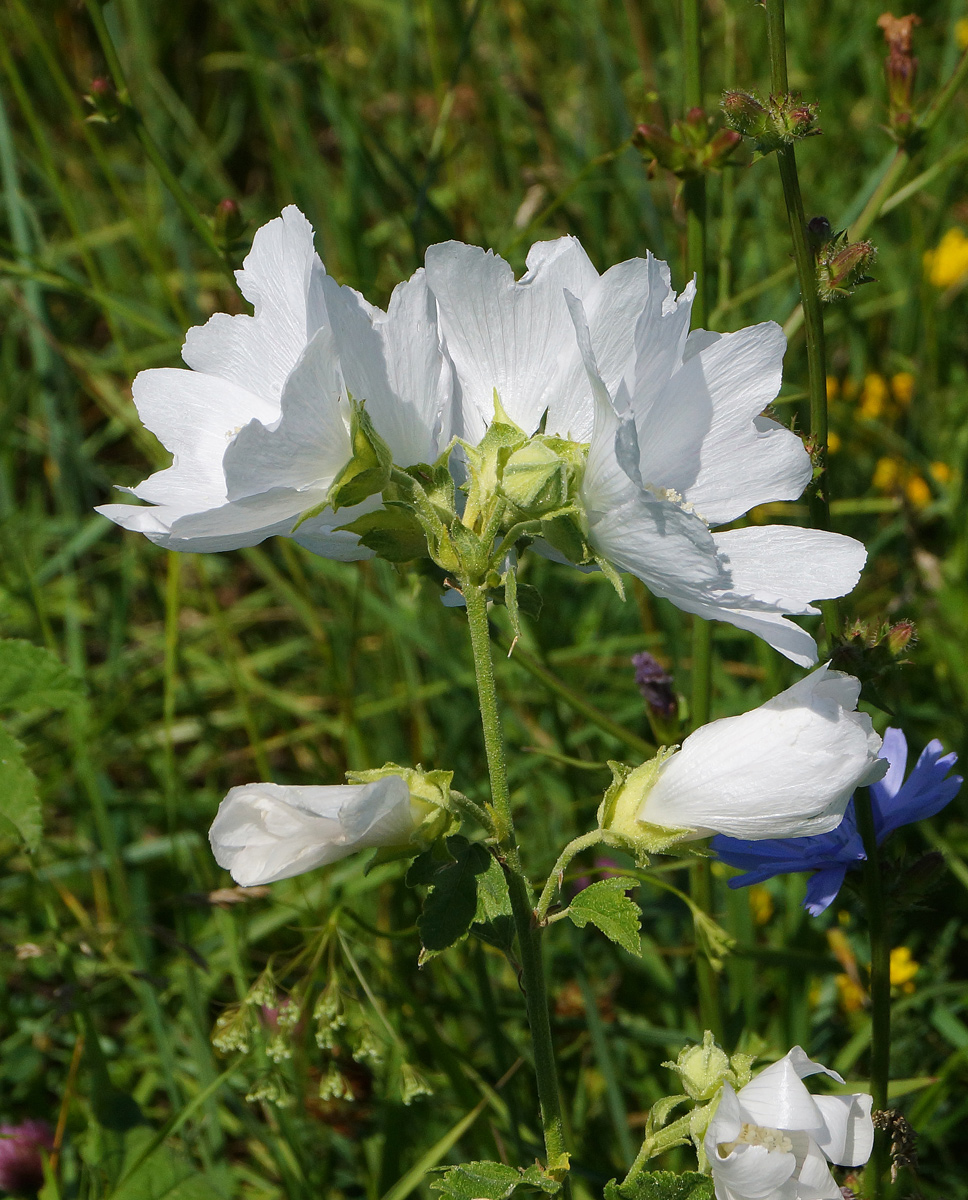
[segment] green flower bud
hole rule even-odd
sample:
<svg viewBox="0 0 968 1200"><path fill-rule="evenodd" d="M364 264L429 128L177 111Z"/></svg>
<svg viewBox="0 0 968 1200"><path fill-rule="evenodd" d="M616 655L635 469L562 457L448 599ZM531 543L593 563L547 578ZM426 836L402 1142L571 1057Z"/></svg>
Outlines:
<svg viewBox="0 0 968 1200"><path fill-rule="evenodd" d="M665 1061L662 1065L676 1072L687 1095L697 1101L710 1101L727 1081L737 1089L749 1082L754 1056L738 1053L730 1057L716 1044L713 1032L705 1030L702 1044L685 1047L680 1053L675 1063Z"/></svg>
<svg viewBox="0 0 968 1200"><path fill-rule="evenodd" d="M414 828L409 846L402 849L406 855L424 849L459 826L460 818L449 792L454 772L440 770L424 771L420 764L413 768L403 767L391 762L380 768L345 773L349 784L368 784L394 775L404 779L410 792L411 812ZM393 855L394 846L379 852L383 860Z"/></svg>
<svg viewBox="0 0 968 1200"><path fill-rule="evenodd" d="M568 471L565 463L543 439L535 438L511 454L504 466L502 478L502 490L509 500L530 516L560 508L568 501Z"/></svg>
<svg viewBox="0 0 968 1200"><path fill-rule="evenodd" d="M661 747L655 757L633 769L617 762L609 762L614 780L606 792L598 814L600 827L623 838L638 857L660 852L691 834L690 830L656 825L640 820L638 815L661 770L663 764L676 751L677 747Z"/></svg>

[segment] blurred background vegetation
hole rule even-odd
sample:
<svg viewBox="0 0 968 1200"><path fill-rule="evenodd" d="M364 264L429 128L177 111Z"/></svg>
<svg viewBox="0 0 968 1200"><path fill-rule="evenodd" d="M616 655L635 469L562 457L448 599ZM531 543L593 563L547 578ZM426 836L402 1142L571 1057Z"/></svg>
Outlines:
<svg viewBox="0 0 968 1200"><path fill-rule="evenodd" d="M0 15L0 397L0 633L51 647L86 685L86 700L63 715L39 709L10 719L43 785L46 836L36 855L0 839L0 1120L62 1120L56 1197L430 1197L428 1168L467 1157L529 1162L540 1148L528 1068L494 1088L526 1051L517 981L497 951L475 940L417 971L414 900L393 864L364 875L360 860L244 895L213 864L205 832L227 787L246 781L339 782L344 771L394 761L454 769L461 790L480 799L487 787L462 616L440 605L438 581L417 569L324 562L281 540L229 555L171 556L90 511L168 460L130 404L130 379L144 367L178 364L183 331L216 310L243 310L228 268L239 265L255 228L293 201L309 215L328 271L381 304L432 242L453 237L498 248L520 269L531 241L575 233L600 269L649 249L669 261L681 287L684 226L673 179L649 170L628 140L636 123L682 116L678 7L663 0L113 0L100 9L141 122L115 118L105 48L83 3L7 0ZM909 189L871 225L877 280L827 310L835 525L869 546L870 566L845 608L849 618L914 620L919 641L881 691L893 713L871 706L877 725L901 724L915 753L932 737L968 756L968 374L967 99L959 95L897 185ZM623 606L604 579L532 560L525 576L546 598L518 653L499 664L523 839L537 880L565 838L588 827L607 777L606 758L636 758L611 725L650 737L629 655L650 649L689 690L689 625L678 611L634 588ZM674 1087L661 1063L699 1033L691 913L672 894L643 886L644 957L636 961L589 930L553 932L554 1016L581 1200L628 1166L651 1102ZM796 1042L855 1081L867 1071L866 946L859 908L849 892L819 921L801 912L802 877L731 893L715 876L715 916L737 942L721 973L729 1049L742 1044L776 1057ZM937 849L947 862L921 908L906 904L895 917L897 1101L919 1132L925 1197L968 1197L962 1141L968 1110L968 827L964 794L937 819L900 836L906 859ZM861 0L810 0L788 12L792 85L820 103L823 134L798 148L807 211L843 228L859 218L896 151L887 133L880 6ZM775 163L742 152L710 185L712 325L723 330L766 319L794 320L778 415L802 428L805 369L786 221ZM729 84L767 91L764 11L749 0L709 0L705 7L706 109ZM762 644L717 625L714 716L746 710L794 680L796 671ZM953 70L968 39L966 0L919 0L917 105L924 108ZM338 977L348 1024L319 1050L309 1017L287 1038L292 1058L269 1058L285 989L316 991ZM249 1053L214 1050L209 1033L271 963L275 973L249 1007ZM215 216L223 199L237 201L245 225L235 238ZM806 521L806 506L773 504L750 519ZM336 1067L355 1098L318 1096Z"/></svg>

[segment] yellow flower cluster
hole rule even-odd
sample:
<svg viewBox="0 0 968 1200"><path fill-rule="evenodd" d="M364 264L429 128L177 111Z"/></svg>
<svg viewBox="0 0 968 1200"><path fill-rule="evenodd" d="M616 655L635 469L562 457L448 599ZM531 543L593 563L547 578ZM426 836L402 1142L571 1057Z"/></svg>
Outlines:
<svg viewBox="0 0 968 1200"><path fill-rule="evenodd" d="M927 251L924 256L924 263L928 278L932 285L939 289L947 289L968 279L968 237L959 227L953 227L946 232L935 249Z"/></svg>
<svg viewBox="0 0 968 1200"><path fill-rule="evenodd" d="M861 981L857 969L856 961L851 954L848 962L843 961L845 957L842 950L838 955L844 965L850 966L850 970L835 976L841 1006L844 1011L849 1013L859 1011L867 1006L869 1002L868 993ZM913 959L910 949L904 945L891 950L890 959L890 983L892 988L897 988L906 994L912 994L915 989L914 978L920 968L920 964Z"/></svg>
<svg viewBox="0 0 968 1200"><path fill-rule="evenodd" d="M911 505L916 508L924 508L932 501L933 495L931 487L921 474L898 456L885 456L877 460L872 480L874 489L887 495L896 495L903 494ZM951 479L951 468L943 461L932 462L929 468L930 475L939 484L946 484Z"/></svg>
<svg viewBox="0 0 968 1200"><path fill-rule="evenodd" d="M920 969L920 964L912 958L910 949L904 945L891 950L890 959L890 982L892 987L897 987L909 994L914 992L915 986L913 979Z"/></svg>

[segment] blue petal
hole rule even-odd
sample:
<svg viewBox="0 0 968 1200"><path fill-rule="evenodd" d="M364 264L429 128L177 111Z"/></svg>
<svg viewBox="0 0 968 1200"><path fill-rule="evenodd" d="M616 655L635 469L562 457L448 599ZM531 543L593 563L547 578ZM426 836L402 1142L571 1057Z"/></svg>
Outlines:
<svg viewBox="0 0 968 1200"><path fill-rule="evenodd" d="M874 784L871 788L876 834L879 842L900 826L933 816L949 803L957 793L963 780L958 776L945 777L958 760L955 754L943 755L943 747L939 740L933 740L925 748L903 786L892 796L883 796L878 790L882 785Z"/></svg>
<svg viewBox="0 0 968 1200"><path fill-rule="evenodd" d="M809 880L803 906L812 916L817 916L829 906L836 897L844 881L848 864L841 863L816 872Z"/></svg>
<svg viewBox="0 0 968 1200"><path fill-rule="evenodd" d="M888 759L890 766L883 779L871 785L871 795L874 802L889 800L897 794L903 783L907 757L907 745L905 736L900 729L889 727L885 732L879 758Z"/></svg>

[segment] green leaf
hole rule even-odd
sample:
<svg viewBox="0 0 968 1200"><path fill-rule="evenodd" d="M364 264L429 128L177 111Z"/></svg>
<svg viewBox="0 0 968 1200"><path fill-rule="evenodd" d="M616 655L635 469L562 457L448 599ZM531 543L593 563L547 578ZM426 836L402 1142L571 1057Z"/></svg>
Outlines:
<svg viewBox="0 0 968 1200"><path fill-rule="evenodd" d="M442 861L434 849L416 858L407 875L407 885L424 884L431 889L424 902L422 913L417 923L423 949L419 960L421 964L465 937L478 911L478 877L486 873L493 859L481 843L471 843L459 834L446 838L446 849L451 857Z"/></svg>
<svg viewBox="0 0 968 1200"><path fill-rule="evenodd" d="M583 889L574 899L566 912L576 926L583 927L590 922L614 942L631 954L641 956L640 907L624 893L627 889L639 887L637 879L625 877L616 877L596 882Z"/></svg>
<svg viewBox="0 0 968 1200"><path fill-rule="evenodd" d="M430 1183L430 1188L453 1200L509 1200L515 1193L536 1192L553 1195L561 1190L562 1185L544 1172L537 1164L523 1170L502 1163L487 1161L477 1161L449 1168L441 1179Z"/></svg>
<svg viewBox="0 0 968 1200"><path fill-rule="evenodd" d="M530 585L520 583L515 579L515 599L518 612L522 613L532 619L537 619L540 615L543 602L541 594L538 589ZM488 598L498 604L507 604L510 610L510 605L506 594L508 589L506 580L504 586L488 590Z"/></svg>
<svg viewBox="0 0 968 1200"><path fill-rule="evenodd" d="M491 856L487 871L478 878L477 909L471 932L480 939L508 954L513 946L515 929L506 879L499 863Z"/></svg>
<svg viewBox="0 0 968 1200"><path fill-rule="evenodd" d="M410 506L392 503L376 511L363 514L352 522L337 528L354 533L359 537L362 544L389 561L400 562L410 561L427 555L427 544L423 528Z"/></svg>
<svg viewBox="0 0 968 1200"><path fill-rule="evenodd" d="M0 709L14 709L21 712L40 707L64 707L82 695L82 685L53 653L44 648L21 639L2 639L0 643Z"/></svg>
<svg viewBox="0 0 968 1200"><path fill-rule="evenodd" d="M41 833L41 809L36 778L24 760L22 745L0 725L0 833L8 826L24 841L29 849L35 850L39 844Z"/></svg>
<svg viewBox="0 0 968 1200"><path fill-rule="evenodd" d="M695 1172L675 1173L666 1171L642 1173L631 1184L621 1185L614 1180L605 1185L604 1200L714 1200L714 1183L711 1177Z"/></svg>

